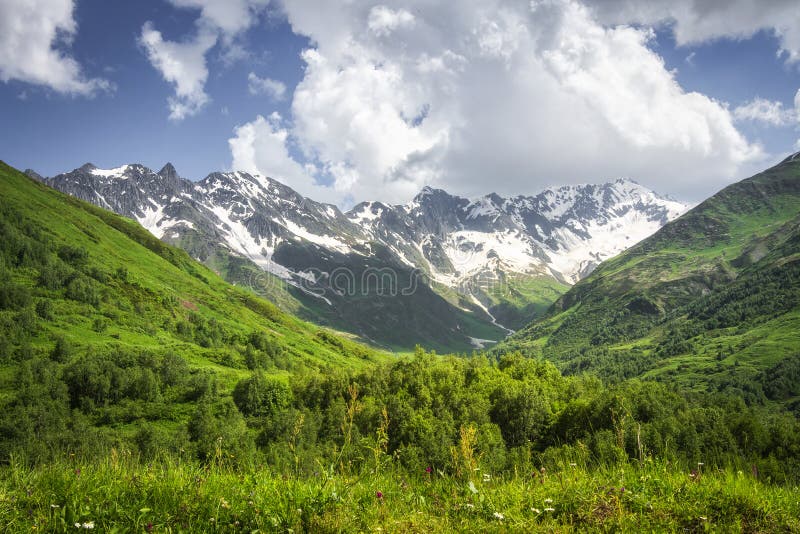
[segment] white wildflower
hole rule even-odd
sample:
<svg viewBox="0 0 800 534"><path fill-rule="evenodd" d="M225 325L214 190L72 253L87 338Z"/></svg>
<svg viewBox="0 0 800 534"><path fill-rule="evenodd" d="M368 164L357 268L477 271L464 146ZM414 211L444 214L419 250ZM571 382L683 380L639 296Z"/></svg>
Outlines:
<svg viewBox="0 0 800 534"><path fill-rule="evenodd" d="M554 512L555 510L555 509L551 507L547 507L543 510L546 512Z"/></svg>
<svg viewBox="0 0 800 534"><path fill-rule="evenodd" d="M493 514L494 518L495 518L501 521L505 519L504 515L503 514L498 512L494 512Z"/></svg>
<svg viewBox="0 0 800 534"><path fill-rule="evenodd" d="M533 507L530 509L537 514L541 514L541 510L537 508Z"/></svg>

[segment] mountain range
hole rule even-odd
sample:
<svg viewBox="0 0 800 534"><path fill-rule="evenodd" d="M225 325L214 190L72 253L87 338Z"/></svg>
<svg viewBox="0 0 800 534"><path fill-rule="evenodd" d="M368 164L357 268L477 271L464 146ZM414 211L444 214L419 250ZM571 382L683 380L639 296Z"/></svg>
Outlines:
<svg viewBox="0 0 800 534"><path fill-rule="evenodd" d="M28 170L29 176L76 197L135 220L164 242L179 246L233 283L250 287L300 317L358 335L374 344L404 351L419 343L443 351L470 350L500 339L540 315L573 284L590 274L601 262L628 248L689 209L686 204L660 196L633 181L623 179L599 185L575 185L548 189L534 196L499 197L496 193L470 200L427 186L410 202L401 206L366 201L343 213L337 206L313 201L272 178L241 172L214 172L196 183L181 177L170 163L157 172L137 163L104 170L90 164L48 179Z"/></svg>

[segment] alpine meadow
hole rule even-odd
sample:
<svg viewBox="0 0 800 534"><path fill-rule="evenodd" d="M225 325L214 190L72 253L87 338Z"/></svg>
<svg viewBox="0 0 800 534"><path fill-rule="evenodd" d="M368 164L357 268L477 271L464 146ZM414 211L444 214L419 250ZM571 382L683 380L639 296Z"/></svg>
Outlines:
<svg viewBox="0 0 800 534"><path fill-rule="evenodd" d="M75 0L0 0L0 435L0 532L409 532L800 532L800 126L800 20L792 1L703 4L697 1L471 0L467 2L259 0L144 0L134 3Z"/></svg>

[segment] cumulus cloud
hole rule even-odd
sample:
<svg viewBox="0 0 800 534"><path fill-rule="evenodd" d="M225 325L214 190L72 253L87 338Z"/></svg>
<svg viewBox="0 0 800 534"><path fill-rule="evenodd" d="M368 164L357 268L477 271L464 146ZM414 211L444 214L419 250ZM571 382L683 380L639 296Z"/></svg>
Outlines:
<svg viewBox="0 0 800 534"><path fill-rule="evenodd" d="M285 84L279 81L268 78L261 78L251 71L248 76L248 89L251 95L266 95L275 100L283 100L286 93L286 88Z"/></svg>
<svg viewBox="0 0 800 534"><path fill-rule="evenodd" d="M665 24L671 28L679 45L695 44L718 38L747 38L762 30L771 31L780 41L780 53L784 54L788 62L800 61L800 12L796 0L771 0L767 1L737 0L716 1L702 0L649 0L645 2L636 0L592 0L590 4L598 19L605 24L635 23L648 25Z"/></svg>
<svg viewBox="0 0 800 534"><path fill-rule="evenodd" d="M309 37L314 46L303 53L305 76L293 93L291 135L307 160L315 163L319 180L357 200L405 201L424 185L437 185L461 194L481 194L493 190L506 194L533 193L549 183L581 182L628 176L662 191L694 198L707 194L756 164L764 155L760 147L747 141L737 129L727 105L705 95L684 90L652 47L653 31L645 27L601 24L591 10L574 0L548 0L525 3L500 0L471 0L433 5L409 1L394 3L392 9L361 0L336 5L308 0L284 0L284 11L295 32ZM246 143L240 128L234 140L258 149L258 128ZM271 173L268 159L251 158L264 175Z"/></svg>
<svg viewBox="0 0 800 534"><path fill-rule="evenodd" d="M772 101L758 97L743 105L737 107L734 111L734 115L737 120L745 120L759 122L774 126L783 126L794 122L797 118L796 110L784 108L783 103L776 101Z"/></svg>
<svg viewBox="0 0 800 534"><path fill-rule="evenodd" d="M377 35L388 35L399 28L412 26L414 22L414 17L411 13L404 9L394 10L386 6L374 6L370 11L368 18L367 25L370 30Z"/></svg>
<svg viewBox="0 0 800 534"><path fill-rule="evenodd" d="M103 79L85 77L77 61L58 48L58 44L68 44L77 32L77 25L73 16L74 4L72 0L2 0L0 4L0 80L7 82L12 79L44 86L62 93L80 95L91 95L100 90L110 89L110 83Z"/></svg>
<svg viewBox="0 0 800 534"><path fill-rule="evenodd" d="M247 56L244 49L236 40L239 35L254 24L269 4L269 0L169 0L176 7L183 8L200 9L200 17L196 20L197 32L191 39L180 42L166 41L150 21L144 24L139 40L151 63L175 89L175 95L169 98L170 120L180 120L198 113L210 100L205 88L208 72L206 61L207 54L217 43L221 42L223 62L234 62Z"/></svg>
<svg viewBox="0 0 800 534"><path fill-rule="evenodd" d="M171 120L181 120L198 112L209 102L209 96L205 93L204 87L208 74L205 57L206 52L216 44L217 36L212 32L200 31L196 37L187 42L174 42L164 40L160 32L155 30L151 22L146 22L143 27L139 41L145 51L150 62L161 74L165 80L174 86L175 96L168 99Z"/></svg>

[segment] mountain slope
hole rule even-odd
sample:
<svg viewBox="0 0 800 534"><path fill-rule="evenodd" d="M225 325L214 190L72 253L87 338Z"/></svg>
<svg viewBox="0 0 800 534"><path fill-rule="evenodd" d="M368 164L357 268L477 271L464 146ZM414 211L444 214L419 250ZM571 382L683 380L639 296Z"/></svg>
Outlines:
<svg viewBox="0 0 800 534"><path fill-rule="evenodd" d="M235 378L245 373L255 349L265 368L274 370L328 366L362 366L364 362L383 358L376 352L280 312L275 306L242 289L232 287L181 250L164 244L136 223L43 186L0 162L0 252L0 318L0 357L6 370L31 357L51 355L59 347L70 347L70 352L144 351L157 355L171 354L182 357L193 367L207 369L222 377Z"/></svg>
<svg viewBox="0 0 800 534"><path fill-rule="evenodd" d="M493 194L472 201L427 187L408 205L391 206L375 202L360 204L348 212L303 197L274 179L240 172L213 173L196 183L180 178L169 163L157 173L136 163L105 170L88 165L45 181L55 188L137 220L160 239L179 246L223 275L229 281L251 287L300 317L354 333L376 344L407 350L419 342L441 351L466 350L500 338L542 312L575 281L591 271L598 263L645 237L686 209L684 205L658 196L635 183L623 180L599 186L566 186L531 197L502 198Z"/></svg>
<svg viewBox="0 0 800 534"><path fill-rule="evenodd" d="M534 322L498 348L501 352L519 348L549 357L571 372L594 369L611 379L640 375L654 378L676 380L702 387L735 387L756 398L766 393L768 376L775 365L800 365L800 193L800 158L796 154L763 173L729 186L629 250L604 263L555 302L546 317Z"/></svg>

